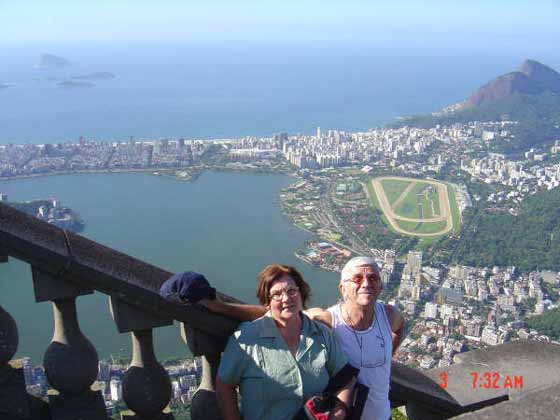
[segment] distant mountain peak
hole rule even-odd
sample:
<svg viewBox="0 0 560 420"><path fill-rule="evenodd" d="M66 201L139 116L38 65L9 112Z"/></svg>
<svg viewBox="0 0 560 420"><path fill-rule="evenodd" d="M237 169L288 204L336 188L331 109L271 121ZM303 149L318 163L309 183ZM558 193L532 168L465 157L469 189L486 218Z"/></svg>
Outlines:
<svg viewBox="0 0 560 420"><path fill-rule="evenodd" d="M529 76L534 72L543 70L546 71L556 73L553 69L535 60L531 59L527 59L523 61L519 67L519 71L524 73Z"/></svg>
<svg viewBox="0 0 560 420"><path fill-rule="evenodd" d="M520 65L519 71L526 75L544 90L548 90L560 94L560 74L553 69L535 60L527 59Z"/></svg>
<svg viewBox="0 0 560 420"><path fill-rule="evenodd" d="M470 97L459 106L453 107L449 107L450 110L456 110L476 107L508 97L516 93L531 95L536 95L546 91L560 94L560 74L553 69L535 60L530 59L526 59L520 66L518 70L497 77L472 93Z"/></svg>

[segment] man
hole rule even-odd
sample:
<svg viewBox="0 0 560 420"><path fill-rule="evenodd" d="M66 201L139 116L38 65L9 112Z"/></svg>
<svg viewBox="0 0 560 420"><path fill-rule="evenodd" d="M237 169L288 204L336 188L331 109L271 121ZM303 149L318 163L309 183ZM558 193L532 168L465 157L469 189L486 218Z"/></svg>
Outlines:
<svg viewBox="0 0 560 420"><path fill-rule="evenodd" d="M391 418L390 402L388 397L391 369L391 359L403 337L404 327L404 317L394 306L377 302L382 286L379 269L374 260L368 257L356 257L347 262L342 271L339 286L339 290L342 296L342 302L325 310L318 308L309 310L309 317L322 321L331 327L339 340L351 364L360 370L357 382L367 389L367 397L361 418L386 420Z"/></svg>
<svg viewBox="0 0 560 420"><path fill-rule="evenodd" d="M394 306L377 302L382 289L379 267L371 257L356 257L347 262L341 273L339 288L342 298L342 302L325 310L321 308L311 308L306 313L310 318L321 321L331 327L339 340L351 364L360 370L357 382L362 385L361 390L365 390L365 404L361 419L385 420L390 418L390 405L388 397L390 377L391 359L403 337L404 329L404 317ZM238 320L253 320L265 314L266 309L262 306L227 303L215 298L215 291L206 283L202 285L203 276L199 275L201 279L192 277L192 281L185 283L186 287L179 286L179 297L199 301L213 311ZM168 289L166 294L162 286L162 295L169 297Z"/></svg>

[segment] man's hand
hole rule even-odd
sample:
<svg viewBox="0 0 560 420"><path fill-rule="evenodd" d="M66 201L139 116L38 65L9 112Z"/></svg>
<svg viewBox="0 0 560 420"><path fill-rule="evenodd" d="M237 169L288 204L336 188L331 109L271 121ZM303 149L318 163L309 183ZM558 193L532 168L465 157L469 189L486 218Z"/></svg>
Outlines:
<svg viewBox="0 0 560 420"><path fill-rule="evenodd" d="M168 300L176 301L180 303L196 303L203 299L215 300L216 296L216 290L213 288L202 274L191 271L184 272L175 274L162 284L160 291L161 296Z"/></svg>
<svg viewBox="0 0 560 420"><path fill-rule="evenodd" d="M304 311L304 314L312 320L321 322L326 325L330 328L332 328L332 317L330 312L321 308L311 308Z"/></svg>
<svg viewBox="0 0 560 420"><path fill-rule="evenodd" d="M329 420L341 420L345 419L348 413L347 414L346 408L340 405L336 405L334 409L330 412L328 419Z"/></svg>

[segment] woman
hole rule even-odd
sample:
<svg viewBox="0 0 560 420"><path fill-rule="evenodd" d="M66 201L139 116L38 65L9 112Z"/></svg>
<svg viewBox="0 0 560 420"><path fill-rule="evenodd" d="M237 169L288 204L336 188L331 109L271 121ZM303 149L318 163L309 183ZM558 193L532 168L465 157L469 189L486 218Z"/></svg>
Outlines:
<svg viewBox="0 0 560 420"><path fill-rule="evenodd" d="M264 316L251 322L242 323L237 331L230 337L222 358L217 377L216 390L224 420L251 419L292 419L310 397L323 391L331 378L341 371L347 363L344 353L328 327L311 320L302 313L310 294L310 288L297 270L292 267L276 264L265 267L258 277L257 298L268 311ZM351 382L337 393L338 403L331 412L329 419L344 419L350 398ZM241 414L237 404L237 385L241 396Z"/></svg>

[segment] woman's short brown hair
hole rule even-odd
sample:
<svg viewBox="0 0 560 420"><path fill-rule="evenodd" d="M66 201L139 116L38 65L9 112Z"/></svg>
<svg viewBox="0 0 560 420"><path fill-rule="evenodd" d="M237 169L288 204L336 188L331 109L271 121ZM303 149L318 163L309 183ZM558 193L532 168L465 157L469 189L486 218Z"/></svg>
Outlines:
<svg viewBox="0 0 560 420"><path fill-rule="evenodd" d="M256 295L262 305L267 306L270 302L270 289L273 283L282 277L286 275L292 278L299 289L303 307L306 308L306 305L311 293L309 285L305 282L302 276L294 267L278 264L272 264L265 267L258 275Z"/></svg>

